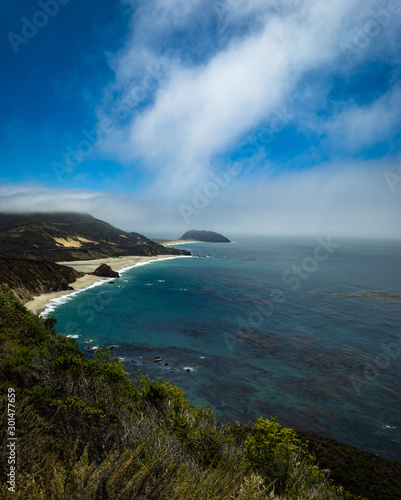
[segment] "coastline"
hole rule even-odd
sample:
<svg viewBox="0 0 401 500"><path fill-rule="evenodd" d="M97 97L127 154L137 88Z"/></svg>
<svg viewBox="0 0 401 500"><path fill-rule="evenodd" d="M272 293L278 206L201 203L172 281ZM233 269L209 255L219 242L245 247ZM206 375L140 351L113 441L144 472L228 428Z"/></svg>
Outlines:
<svg viewBox="0 0 401 500"><path fill-rule="evenodd" d="M165 246L180 245L184 244L197 243L201 243L200 241L196 240L154 240Z"/></svg>
<svg viewBox="0 0 401 500"><path fill-rule="evenodd" d="M121 273L136 266L146 264L158 260L162 260L186 257L188 256L167 255L149 256L125 256L113 258L89 260L58 262L58 264L65 265L73 268L78 271L86 273L92 273L103 263L108 264L113 270ZM96 276L90 274L86 274L71 284L72 290L67 290L43 294L36 297L32 300L24 304L30 311L40 314L49 307L51 301L77 292L105 281L110 281L111 278L107 278Z"/></svg>

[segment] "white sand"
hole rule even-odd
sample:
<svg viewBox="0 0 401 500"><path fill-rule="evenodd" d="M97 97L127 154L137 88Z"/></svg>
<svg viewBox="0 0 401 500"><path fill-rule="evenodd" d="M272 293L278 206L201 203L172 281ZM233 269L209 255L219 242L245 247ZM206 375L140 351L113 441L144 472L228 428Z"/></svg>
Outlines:
<svg viewBox="0 0 401 500"><path fill-rule="evenodd" d="M135 265L139 263L155 260L164 259L171 257L178 257L174 255L160 255L149 257L137 256L127 256L112 258L79 261L59 262L57 263L71 267L78 271L86 273L90 273L95 271L97 267L104 263L108 264L114 271L119 271L124 268ZM112 278L102 278L88 274L86 274L70 285L74 289L70 291L53 292L41 295L26 303L25 306L30 310L34 312L39 312L48 304L50 300L72 293L72 291L80 289L88 286L99 280L109 280Z"/></svg>
<svg viewBox="0 0 401 500"><path fill-rule="evenodd" d="M196 240L172 240L170 241L163 241L159 244L162 244L163 246L170 245L168 246L175 245L180 245L188 243L197 243L200 241Z"/></svg>

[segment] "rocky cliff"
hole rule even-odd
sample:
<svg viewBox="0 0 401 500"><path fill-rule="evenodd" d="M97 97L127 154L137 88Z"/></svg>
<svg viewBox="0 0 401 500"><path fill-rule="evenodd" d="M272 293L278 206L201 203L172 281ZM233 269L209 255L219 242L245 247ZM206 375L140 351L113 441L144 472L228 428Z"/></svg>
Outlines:
<svg viewBox="0 0 401 500"><path fill-rule="evenodd" d="M46 293L58 291L68 290L73 282L83 274L67 266L59 265L50 261L33 259L29 258L9 256L0 254L0 282L8 288L12 290L17 297L24 303L33 299L33 297Z"/></svg>

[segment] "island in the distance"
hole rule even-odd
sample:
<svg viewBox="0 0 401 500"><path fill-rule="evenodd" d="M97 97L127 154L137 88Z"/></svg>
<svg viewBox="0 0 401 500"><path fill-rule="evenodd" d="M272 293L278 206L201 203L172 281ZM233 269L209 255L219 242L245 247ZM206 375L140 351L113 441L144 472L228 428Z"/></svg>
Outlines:
<svg viewBox="0 0 401 500"><path fill-rule="evenodd" d="M194 240L206 242L221 242L230 243L230 240L224 236L218 233L212 231L200 230L190 230L185 233L179 240Z"/></svg>

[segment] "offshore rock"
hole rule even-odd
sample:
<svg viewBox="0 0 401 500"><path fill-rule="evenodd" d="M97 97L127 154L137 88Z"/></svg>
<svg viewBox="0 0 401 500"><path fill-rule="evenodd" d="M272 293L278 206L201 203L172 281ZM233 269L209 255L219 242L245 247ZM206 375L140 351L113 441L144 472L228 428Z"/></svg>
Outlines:
<svg viewBox="0 0 401 500"><path fill-rule="evenodd" d="M221 242L230 243L230 240L224 236L218 233L212 231L198 230L190 230L185 233L179 240L194 240L208 242Z"/></svg>

